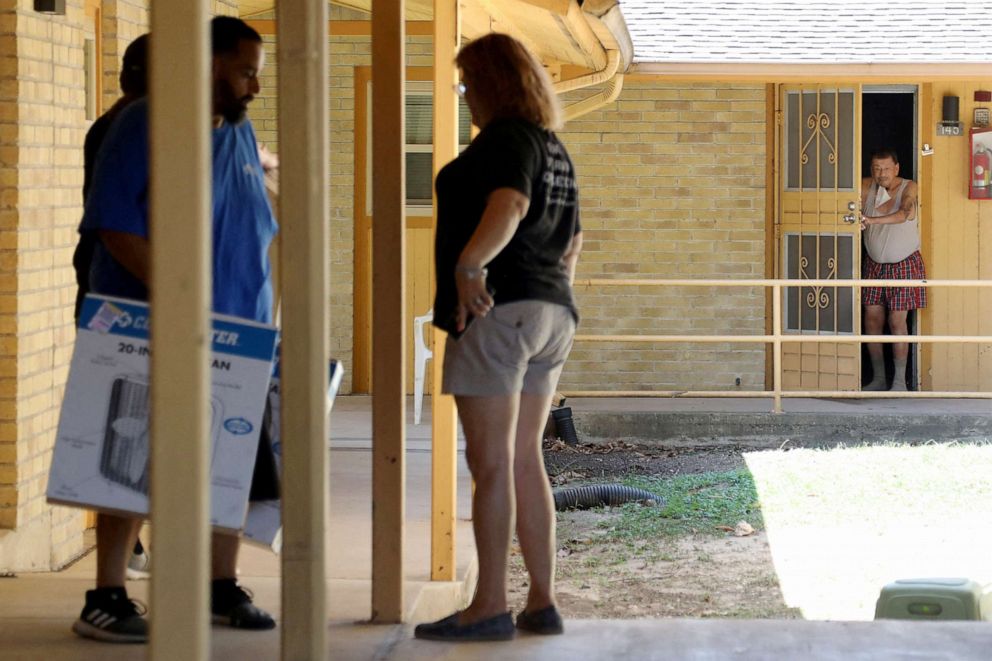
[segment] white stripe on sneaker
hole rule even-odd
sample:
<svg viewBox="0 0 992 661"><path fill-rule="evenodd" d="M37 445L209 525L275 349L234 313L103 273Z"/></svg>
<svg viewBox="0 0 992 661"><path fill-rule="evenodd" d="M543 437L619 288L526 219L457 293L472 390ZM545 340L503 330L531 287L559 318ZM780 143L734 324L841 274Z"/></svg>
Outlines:
<svg viewBox="0 0 992 661"><path fill-rule="evenodd" d="M90 614L86 618L90 623L99 628L105 628L111 625L118 620L118 618L98 609L96 609Z"/></svg>
<svg viewBox="0 0 992 661"><path fill-rule="evenodd" d="M128 633L97 628L84 620L80 619L73 624L72 629L74 632L83 637L113 643L143 643L147 642L147 634L143 632L133 633Z"/></svg>

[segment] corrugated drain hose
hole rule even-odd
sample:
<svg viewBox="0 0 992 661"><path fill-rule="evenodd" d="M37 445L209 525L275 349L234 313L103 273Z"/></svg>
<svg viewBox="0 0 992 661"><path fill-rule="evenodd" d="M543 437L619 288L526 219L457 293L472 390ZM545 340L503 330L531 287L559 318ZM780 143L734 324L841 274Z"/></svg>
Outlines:
<svg viewBox="0 0 992 661"><path fill-rule="evenodd" d="M604 506L615 506L630 502L638 502L658 506L664 506L664 501L660 496L645 490L618 484L601 484L578 487L571 487L554 490L555 510L560 511L571 509L585 509Z"/></svg>

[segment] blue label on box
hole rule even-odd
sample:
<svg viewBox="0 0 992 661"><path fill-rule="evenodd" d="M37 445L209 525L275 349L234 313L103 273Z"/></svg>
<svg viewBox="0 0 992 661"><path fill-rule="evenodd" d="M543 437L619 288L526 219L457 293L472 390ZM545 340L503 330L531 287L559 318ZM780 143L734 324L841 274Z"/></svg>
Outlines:
<svg viewBox="0 0 992 661"><path fill-rule="evenodd" d="M84 302L79 321L79 330L83 330L148 340L149 336L150 322L148 305L142 302L88 295ZM271 361L274 355L277 332L275 328L251 323L240 323L231 319L214 317L212 321L211 342L213 352Z"/></svg>
<svg viewBox="0 0 992 661"><path fill-rule="evenodd" d="M235 418L230 418L224 421L224 427L229 432L236 435L246 435L252 432L254 428L250 421L242 417L237 417Z"/></svg>

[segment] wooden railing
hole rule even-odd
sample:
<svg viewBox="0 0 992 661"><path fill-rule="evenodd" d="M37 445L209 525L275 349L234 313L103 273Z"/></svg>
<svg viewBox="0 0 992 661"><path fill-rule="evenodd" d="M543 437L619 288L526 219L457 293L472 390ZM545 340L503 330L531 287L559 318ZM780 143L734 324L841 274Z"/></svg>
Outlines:
<svg viewBox="0 0 992 661"><path fill-rule="evenodd" d="M772 287L772 333L756 335L707 335L577 334L575 342L674 343L749 343L771 344L773 357L773 389L757 391L723 390L660 390L641 391L619 390L567 390L566 394L573 397L691 397L773 398L773 412L782 412L782 397L859 398L900 398L931 398L992 399L992 392L929 391L881 392L842 390L782 390L782 345L789 342L816 343L949 343L992 344L992 336L954 335L866 335L858 333L832 334L806 334L782 331L782 289L793 287L821 287L858 289L862 287L913 287L992 288L992 280L944 280L794 279L594 279L576 279L575 287Z"/></svg>

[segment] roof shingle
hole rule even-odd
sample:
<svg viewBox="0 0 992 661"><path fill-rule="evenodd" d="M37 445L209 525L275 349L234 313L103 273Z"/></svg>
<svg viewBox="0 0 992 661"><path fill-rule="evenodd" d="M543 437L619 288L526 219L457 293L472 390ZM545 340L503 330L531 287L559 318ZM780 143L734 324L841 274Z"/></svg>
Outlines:
<svg viewBox="0 0 992 661"><path fill-rule="evenodd" d="M754 63L992 63L992 2L905 0L894 3L873 3L862 0L750 0L621 0L621 6L634 46L634 63L689 63L749 62Z"/></svg>

